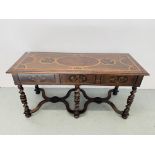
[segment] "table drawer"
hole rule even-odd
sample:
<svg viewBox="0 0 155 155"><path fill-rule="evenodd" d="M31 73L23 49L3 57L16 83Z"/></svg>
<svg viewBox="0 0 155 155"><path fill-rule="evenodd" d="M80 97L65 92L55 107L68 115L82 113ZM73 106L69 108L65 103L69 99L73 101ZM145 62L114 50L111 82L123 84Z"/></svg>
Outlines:
<svg viewBox="0 0 155 155"><path fill-rule="evenodd" d="M24 84L52 84L56 83L56 79L54 74L19 74L18 76L21 83Z"/></svg>
<svg viewBox="0 0 155 155"><path fill-rule="evenodd" d="M95 84L95 75L91 75L79 74L67 74L63 75L60 75L60 78L61 84Z"/></svg>
<svg viewBox="0 0 155 155"><path fill-rule="evenodd" d="M131 85L135 84L137 77L138 76L116 76L106 75L102 75L101 78L101 85L110 85L108 86L112 85L111 86L115 85L122 86L133 86Z"/></svg>

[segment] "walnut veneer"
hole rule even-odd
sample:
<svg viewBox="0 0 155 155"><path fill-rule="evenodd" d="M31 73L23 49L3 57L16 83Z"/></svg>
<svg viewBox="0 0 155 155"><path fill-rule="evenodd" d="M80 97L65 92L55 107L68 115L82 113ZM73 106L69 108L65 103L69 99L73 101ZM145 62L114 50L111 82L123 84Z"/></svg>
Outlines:
<svg viewBox="0 0 155 155"><path fill-rule="evenodd" d="M20 89L21 100L26 110L25 114L28 117L32 115L30 114L36 110L30 110L27 104L27 100L22 85L35 85L36 93L42 91L45 101L40 103L39 107L45 102L49 101L46 96L44 90L38 87L38 85L75 85L75 90L71 90L75 92L75 109L71 111L70 106L67 110L72 113L73 113L76 118L78 117L82 110L79 109L80 98L80 94L79 92L84 90L79 89L80 85L88 85L111 86L116 86L112 91L115 96L118 91L118 86L132 86L132 91L127 101L126 111L119 112L123 118L127 118L130 107L136 91L136 88L140 86L144 76L149 75L147 71L142 68L129 54L125 53L66 53L44 52L30 52L25 54L6 72L12 74L14 81L15 85L18 85L19 91ZM101 103L104 102L110 104L109 101L102 98ZM55 102L54 99L58 102L60 98L55 98L50 102ZM90 98L85 94L83 95L90 100ZM93 102L97 102L97 98ZM67 102L63 100L62 102ZM67 104L66 108L69 106ZM114 107L113 105L110 106Z"/></svg>

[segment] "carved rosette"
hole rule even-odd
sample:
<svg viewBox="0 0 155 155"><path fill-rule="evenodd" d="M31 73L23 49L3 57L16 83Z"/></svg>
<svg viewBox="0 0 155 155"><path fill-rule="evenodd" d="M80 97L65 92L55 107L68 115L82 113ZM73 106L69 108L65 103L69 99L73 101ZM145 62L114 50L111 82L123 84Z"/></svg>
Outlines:
<svg viewBox="0 0 155 155"><path fill-rule="evenodd" d="M23 105L24 109L24 113L26 117L30 117L31 116L31 112L27 104L27 100L26 96L24 92L24 90L22 86L23 85L18 85L18 87L20 95L20 99Z"/></svg>

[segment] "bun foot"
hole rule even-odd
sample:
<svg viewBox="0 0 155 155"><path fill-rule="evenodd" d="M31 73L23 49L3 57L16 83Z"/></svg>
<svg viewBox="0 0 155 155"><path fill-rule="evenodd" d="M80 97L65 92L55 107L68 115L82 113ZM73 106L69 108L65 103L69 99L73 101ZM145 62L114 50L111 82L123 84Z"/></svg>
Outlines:
<svg viewBox="0 0 155 155"><path fill-rule="evenodd" d="M35 89L33 90L37 93L35 94L40 94L40 89L38 85L35 85Z"/></svg>
<svg viewBox="0 0 155 155"><path fill-rule="evenodd" d="M117 95L119 91L118 90L118 86L116 86L113 90L113 95Z"/></svg>
<svg viewBox="0 0 155 155"><path fill-rule="evenodd" d="M129 115L130 114L124 114L123 112L122 117L123 119L127 119Z"/></svg>
<svg viewBox="0 0 155 155"><path fill-rule="evenodd" d="M74 118L77 118L75 119L79 118L79 115L75 115L74 113Z"/></svg>

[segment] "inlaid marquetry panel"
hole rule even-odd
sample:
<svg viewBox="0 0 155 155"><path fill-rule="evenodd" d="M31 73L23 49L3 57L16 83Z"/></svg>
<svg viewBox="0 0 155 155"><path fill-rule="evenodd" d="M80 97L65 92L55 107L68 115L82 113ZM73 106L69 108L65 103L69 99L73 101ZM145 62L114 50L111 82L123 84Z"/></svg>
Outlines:
<svg viewBox="0 0 155 155"><path fill-rule="evenodd" d="M61 84L95 84L96 83L95 79L95 75L91 75L77 74L64 74L60 75L60 80Z"/></svg>
<svg viewBox="0 0 155 155"><path fill-rule="evenodd" d="M56 73L61 74L65 73L74 74L112 74L117 75L115 74L140 75L148 75L148 73L132 58L129 54L123 53L62 53L42 52L32 52L28 53L25 53L8 71L8 73L22 73L26 72L27 73Z"/></svg>
<svg viewBox="0 0 155 155"><path fill-rule="evenodd" d="M52 84L56 84L56 78L54 74L19 74L18 77L21 83L24 84L35 84L33 83L38 84L47 84L45 83Z"/></svg>
<svg viewBox="0 0 155 155"><path fill-rule="evenodd" d="M145 75L149 75L129 54L125 53L69 53L37 52L29 52L31 53L25 53L6 73L12 73L15 84L39 84L56 85L60 84L67 85L92 85L127 86L140 86L142 80Z"/></svg>
<svg viewBox="0 0 155 155"><path fill-rule="evenodd" d="M108 75L106 76L107 75L102 75L101 78L101 84L104 85L109 85L114 86L112 85L123 86L131 86L135 84L137 79L137 76L127 76L123 75L121 76L117 76L113 75L113 76Z"/></svg>

